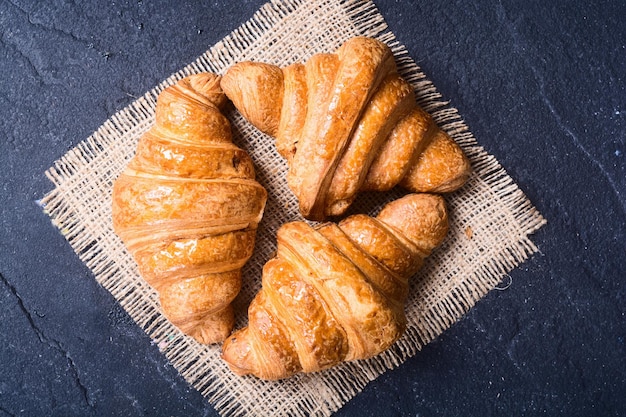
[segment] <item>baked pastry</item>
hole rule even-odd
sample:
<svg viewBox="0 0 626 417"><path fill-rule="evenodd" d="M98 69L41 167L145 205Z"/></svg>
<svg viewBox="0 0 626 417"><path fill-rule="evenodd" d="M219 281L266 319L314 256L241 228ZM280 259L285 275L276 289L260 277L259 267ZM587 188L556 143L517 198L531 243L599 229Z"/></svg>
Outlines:
<svg viewBox="0 0 626 417"><path fill-rule="evenodd" d="M227 102L219 84L219 76L207 73L190 76L165 89L158 97L154 126L140 138L134 157L114 184L112 199L113 228L137 262L141 276L157 291L164 314L172 323L201 343L218 343L229 335L234 324L234 315L230 304L241 288L241 268L252 254L257 226L262 217L267 196L266 191L256 180L253 164L248 153L232 144L230 123L219 109Z"/></svg>
<svg viewBox="0 0 626 417"><path fill-rule="evenodd" d="M302 215L308 219L317 220L344 214L361 190L387 191L398 184L412 192L451 192L462 186L470 175L470 164L461 149L449 135L437 127L430 115L417 105L412 87L398 73L390 47L379 41L364 36L347 40L335 53L315 54L305 63L296 63L283 68L259 62L240 62L228 69L221 82L223 90L242 114L261 131L276 138L277 150L289 163L288 184L298 199Z"/></svg>
<svg viewBox="0 0 626 417"><path fill-rule="evenodd" d="M248 326L233 333L222 345L222 356L232 371L239 375L251 374L269 380L285 378L300 372L315 372L334 366L341 362L369 358L387 349L403 334L406 324L404 309L409 286L409 279L423 264L423 260L443 241L448 229L448 218L444 200L441 196L430 194L411 194L387 204L376 218L363 215L350 216L339 223L325 223L315 228L304 222L287 223L280 228L277 235L277 255L264 265L261 289L250 304L248 312Z"/></svg>

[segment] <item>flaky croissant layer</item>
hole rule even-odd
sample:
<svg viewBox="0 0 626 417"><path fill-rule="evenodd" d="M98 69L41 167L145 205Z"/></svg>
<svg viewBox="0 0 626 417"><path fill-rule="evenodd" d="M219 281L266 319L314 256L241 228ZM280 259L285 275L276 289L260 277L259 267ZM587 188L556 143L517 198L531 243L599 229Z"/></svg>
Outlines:
<svg viewBox="0 0 626 417"><path fill-rule="evenodd" d="M471 174L469 161L454 140L437 126L429 115L417 105L412 87L398 74L391 49L381 42L367 37L357 37L346 41L335 53L315 54L305 63L295 63L284 68L257 62L240 62L229 68L221 82L222 88L240 112L261 131L275 137L277 149L289 163L288 184L298 199L301 213L311 220L322 220L327 216L343 215L361 190L386 191L399 184L412 192L449 192L460 188Z"/></svg>
<svg viewBox="0 0 626 417"><path fill-rule="evenodd" d="M231 302L239 292L241 285L241 268L252 254L257 226L262 216L267 196L264 188L256 182L253 164L246 152L232 144L230 124L220 110L226 101L217 75L205 73L190 76L165 89L158 97L154 126L140 138L134 157L114 184L112 197L113 227L137 262L142 277L158 291L164 314L173 324L202 343L220 342L229 335L234 324Z"/></svg>
<svg viewBox="0 0 626 417"><path fill-rule="evenodd" d="M424 260L443 240L448 230L447 211L442 197L429 194L412 194L387 204L376 218L363 215L350 216L338 224L326 223L314 228L303 222L286 223L277 233L277 255L264 266L261 290L253 300L248 311L249 325L233 333L223 344L222 356L233 372L240 375L251 374L269 380L285 378L300 372L315 372L334 366L342 362L368 358L380 353L389 347L403 334L406 324L404 309L410 278L422 265Z"/></svg>

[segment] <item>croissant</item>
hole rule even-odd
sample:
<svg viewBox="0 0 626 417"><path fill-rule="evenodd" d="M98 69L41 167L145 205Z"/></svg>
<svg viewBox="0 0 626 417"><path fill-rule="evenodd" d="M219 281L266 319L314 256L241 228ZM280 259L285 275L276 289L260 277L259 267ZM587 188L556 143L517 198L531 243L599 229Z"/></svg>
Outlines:
<svg viewBox="0 0 626 417"><path fill-rule="evenodd" d="M430 115L417 105L413 89L398 73L390 47L379 41L364 36L347 40L334 54L314 54L305 64L295 63L284 68L264 63L246 61L235 64L223 76L221 84L224 91L244 117L263 132L276 138L276 149L289 163L288 184L298 199L302 216L314 220L343 215L361 190L386 191L399 184L412 192L450 192L462 187L470 173L470 165L462 150L450 136L437 127Z"/></svg>
<svg viewBox="0 0 626 417"><path fill-rule="evenodd" d="M262 217L267 196L266 191L255 179L253 163L248 154L232 143L230 124L220 110L227 100L219 85L219 75L205 73L190 76L165 89L157 99L155 123L141 138L137 146L136 154L114 184L112 198L112 216L114 229L136 261L141 275L158 293L164 315L182 331L202 343L220 342L229 335L234 325L234 316L231 303L241 288L241 268L252 254L257 226Z"/></svg>
<svg viewBox="0 0 626 417"><path fill-rule="evenodd" d="M443 197L431 194L410 194L386 205L376 218L363 215L350 216L339 223L325 223L315 228L304 222L285 223L277 232L277 255L264 265L262 280L262 288L250 304L248 312L248 326L234 332L222 345L222 357L233 372L239 375L251 374L266 380L285 378L300 372L316 372L347 361L369 358L387 349L403 334L406 324L404 310L410 278L423 264L424 259L442 242L448 230L447 212Z"/></svg>

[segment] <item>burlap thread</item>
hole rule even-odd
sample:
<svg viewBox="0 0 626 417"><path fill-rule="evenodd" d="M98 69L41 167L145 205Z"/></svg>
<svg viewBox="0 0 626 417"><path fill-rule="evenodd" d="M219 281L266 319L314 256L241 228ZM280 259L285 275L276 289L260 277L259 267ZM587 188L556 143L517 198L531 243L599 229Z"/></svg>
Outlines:
<svg viewBox="0 0 626 417"><path fill-rule="evenodd" d="M96 280L112 294L135 321L141 326L181 375L223 415L256 415L329 416L364 388L367 383L411 357L455 322L514 268L538 250L528 237L546 222L495 159L481 148L455 109L449 106L395 38L373 3L368 1L338 0L286 0L267 3L247 22L194 61L105 122L97 131L61 158L45 173L55 186L42 200L45 211L64 235L82 261L92 270ZM375 37L387 43L393 50L401 73L415 88L419 104L460 144L472 161L474 173L463 189L447 197L451 218L451 230L445 242L428 260L424 268L413 278L409 302L406 309L409 322L407 333L388 351L370 360L345 364L328 371L277 382L264 382L251 377L235 377L219 358L220 346L203 346L183 335L162 316L156 293L139 277L134 261L112 230L110 204L112 183L132 157L138 139L152 124L156 98L162 89L189 74L206 71L222 74L233 63L244 60L257 60L283 66L296 61L303 61L315 53L333 51L347 39L357 35ZM286 163L276 152L272 139L260 133L231 108L227 115L232 122L236 143L248 151L256 164L258 180L267 188L270 197L258 235L255 253L244 269L244 286L235 303L238 327L245 325L247 305L260 287L261 268L274 252L276 230L285 222L301 219L295 198L286 185ZM351 211L375 214L384 203L400 196L401 190L381 194L365 194L359 198Z"/></svg>

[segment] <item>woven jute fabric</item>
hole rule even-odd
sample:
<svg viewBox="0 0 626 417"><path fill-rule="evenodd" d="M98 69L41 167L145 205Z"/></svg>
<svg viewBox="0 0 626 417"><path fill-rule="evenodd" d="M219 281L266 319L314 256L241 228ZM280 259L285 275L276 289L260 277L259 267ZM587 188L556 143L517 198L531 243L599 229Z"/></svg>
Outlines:
<svg viewBox="0 0 626 417"><path fill-rule="evenodd" d="M223 415L254 415L329 416L380 374L399 365L452 325L490 290L497 286L510 271L538 250L528 237L546 222L495 159L481 148L456 110L445 101L388 29L382 17L372 2L345 0L287 0L267 3L246 23L212 47L204 54L105 122L99 129L55 163L46 173L55 186L42 200L44 209L84 263L92 270L96 280L113 295L134 320L141 326L181 375ZM189 74L206 71L221 74L235 62L246 60L262 61L284 66L296 61L303 61L315 53L333 51L349 38L357 35L370 36L387 43L394 52L400 72L415 88L419 104L433 116L436 122L458 142L470 158L474 171L468 183L459 191L446 197L451 216L451 229L443 245L429 257L423 269L411 279L410 297L407 304L408 328L405 335L389 350L372 359L345 364L324 372L297 376L283 381L265 382L252 377L236 377L220 358L220 345L204 346L183 335L163 317L157 295L138 274L136 264L111 228L111 184L132 157L139 137L152 125L156 98L162 89ZM257 237L255 252L243 271L244 287L235 302L237 327L245 326L247 306L260 287L262 267L276 249L276 230L286 222L301 219L296 200L286 185L287 164L277 153L272 139L259 132L230 107L226 115L232 122L236 144L248 151L256 164L258 181L268 190L269 199ZM385 203L400 196L402 190L361 195L350 211L375 214Z"/></svg>

